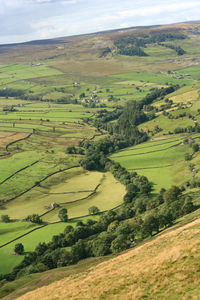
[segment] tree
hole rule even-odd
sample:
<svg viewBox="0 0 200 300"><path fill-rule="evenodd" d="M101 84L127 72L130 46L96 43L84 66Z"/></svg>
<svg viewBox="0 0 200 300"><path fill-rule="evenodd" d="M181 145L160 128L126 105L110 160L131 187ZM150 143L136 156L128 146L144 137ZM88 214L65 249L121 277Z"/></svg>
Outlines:
<svg viewBox="0 0 200 300"><path fill-rule="evenodd" d="M5 223L9 223L10 221L10 217L7 215L2 215L1 217L1 221Z"/></svg>
<svg viewBox="0 0 200 300"><path fill-rule="evenodd" d="M179 187L175 186L172 186L169 190L163 193L163 198L165 202L170 203L177 200L180 195L181 195L181 191Z"/></svg>
<svg viewBox="0 0 200 300"><path fill-rule="evenodd" d="M94 206L91 206L88 210L89 214L94 215L98 213L100 212L98 211L100 211L98 207Z"/></svg>
<svg viewBox="0 0 200 300"><path fill-rule="evenodd" d="M144 222L142 226L143 228L143 234L146 235L151 235L151 237L154 231L158 232L159 230L159 222L158 218L154 215L153 214L149 214L145 217Z"/></svg>
<svg viewBox="0 0 200 300"><path fill-rule="evenodd" d="M79 98L81 99L87 96L85 94L84 92L80 94Z"/></svg>
<svg viewBox="0 0 200 300"><path fill-rule="evenodd" d="M199 145L196 143L192 145L192 148L194 152L198 152L199 150Z"/></svg>
<svg viewBox="0 0 200 300"><path fill-rule="evenodd" d="M67 225L69 226L66 226L65 230L64 228L64 233L67 234L74 231L74 229L71 225Z"/></svg>
<svg viewBox="0 0 200 300"><path fill-rule="evenodd" d="M67 222L68 220L67 209L63 208L60 210L59 211L58 216L61 221L63 222Z"/></svg>
<svg viewBox="0 0 200 300"><path fill-rule="evenodd" d="M118 253L128 248L129 246L129 244L125 236L121 234L121 235L118 236L112 241L110 249L111 249L112 253Z"/></svg>
<svg viewBox="0 0 200 300"><path fill-rule="evenodd" d="M38 255L40 256L43 255L48 248L47 244L44 242L42 243L40 243L36 246L35 251L37 254Z"/></svg>
<svg viewBox="0 0 200 300"><path fill-rule="evenodd" d="M24 247L22 243L19 243L15 245L14 252L17 254L22 255L24 252Z"/></svg>
<svg viewBox="0 0 200 300"><path fill-rule="evenodd" d="M37 224L41 224L42 222L42 221L39 215L37 214L33 214L28 216L27 216L26 220Z"/></svg>
<svg viewBox="0 0 200 300"><path fill-rule="evenodd" d="M188 196L185 200L184 204L182 208L183 213L186 214L190 213L194 210L194 206L191 198L189 197Z"/></svg>
<svg viewBox="0 0 200 300"><path fill-rule="evenodd" d="M92 246L92 250L93 254L95 257L100 256L102 256L106 255L110 253L110 249L111 243L113 239L114 236L113 235L109 233L104 232L100 234L99 234L98 238L93 241Z"/></svg>
<svg viewBox="0 0 200 300"><path fill-rule="evenodd" d="M190 153L185 153L185 160L187 161L192 160L192 155L188 154Z"/></svg>

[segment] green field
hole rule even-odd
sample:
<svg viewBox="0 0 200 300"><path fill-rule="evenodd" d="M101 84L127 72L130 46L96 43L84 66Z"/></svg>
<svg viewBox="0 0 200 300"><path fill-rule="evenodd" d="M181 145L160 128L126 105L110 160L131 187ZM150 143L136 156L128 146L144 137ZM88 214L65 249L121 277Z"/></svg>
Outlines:
<svg viewBox="0 0 200 300"><path fill-rule="evenodd" d="M144 110L150 121L140 124L138 129L147 133L149 138L147 142L115 152L110 157L128 170L146 176L153 184L155 194L162 188L168 188L174 184L179 185L193 178L192 167L198 176L200 169L200 159L198 153L193 153L191 145L184 143L185 138L192 138L199 144L199 134L193 132L200 122L200 93L199 72L200 40L197 34L192 34L194 29L192 24L190 30L179 28L188 38L170 42L174 45L180 45L187 52L180 57L174 50L162 46L157 43L147 44L144 50L148 55L143 57L120 55L113 42L120 36L115 32L97 35L80 36L68 39L64 37L62 45L39 45L13 46L8 53L1 53L0 62L0 90L3 95L0 99L0 215L8 215L13 222L0 224L0 246L28 232L37 226L23 220L28 216L35 213L41 216L44 227L40 228L0 249L0 274L9 272L24 258L13 253L15 243L22 242L27 252L33 251L39 242L49 242L53 236L62 232L67 224L75 226L78 221L93 218L97 220L99 216L88 216L88 209L92 206L97 206L101 212L109 210L121 205L126 191L125 186L118 182L110 172L86 171L80 167L80 161L84 156L84 149L77 147L86 141L96 141L108 135L109 120L102 126L94 127L94 120L101 110L111 112L117 108L121 111L126 103L131 100L139 101L156 88L160 89L172 85L180 86L171 94L159 97ZM51 224L60 221L58 214L60 208L68 209L69 223ZM4 96L8 89L22 90L21 96ZM107 46L113 51L106 56L101 56L102 52ZM185 152L192 155L190 162L185 160ZM182 128L185 133L175 134L176 128ZM169 108L163 108L169 100L174 101ZM139 31L131 30L130 35L137 36ZM59 207L51 209L54 201ZM72 154L67 147L75 147ZM126 30L119 35L129 35ZM151 35L151 29L145 29L147 33ZM111 123L116 124L117 120L112 118ZM153 113L153 118L149 117Z"/></svg>
<svg viewBox="0 0 200 300"><path fill-rule="evenodd" d="M146 176L150 181L154 183L154 188L157 193L161 188L168 188L174 184L179 184L183 183L187 177L187 179L192 178L192 174L188 168L188 163L184 159L185 152L192 153L192 148L188 145L184 145L183 142L186 136L177 136L177 137L162 139L163 140L158 139L154 141L149 141L134 147L132 147L114 154L110 157L129 170L132 171L136 171L138 174ZM198 166L200 161L196 157L196 165ZM195 157L191 162L192 164L195 160Z"/></svg>

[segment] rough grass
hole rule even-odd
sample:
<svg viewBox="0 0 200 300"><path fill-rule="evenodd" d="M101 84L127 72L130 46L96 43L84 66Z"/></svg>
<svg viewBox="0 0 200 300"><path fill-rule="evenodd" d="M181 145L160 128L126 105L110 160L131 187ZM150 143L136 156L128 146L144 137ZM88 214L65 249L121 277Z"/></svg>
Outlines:
<svg viewBox="0 0 200 300"><path fill-rule="evenodd" d="M6 147L9 144L13 142L15 142L19 140L27 137L28 135L23 133L9 132L0 131L0 155L7 154Z"/></svg>
<svg viewBox="0 0 200 300"><path fill-rule="evenodd" d="M28 293L23 296L18 298L19 300L34 299L78 299L80 296L80 291L83 299L162 299L199 299L200 288L199 287L199 268L200 250L199 246L200 230L200 220L198 219L188 224L159 236L155 239L122 254L118 256L89 269L81 274L71 275L66 278Z"/></svg>

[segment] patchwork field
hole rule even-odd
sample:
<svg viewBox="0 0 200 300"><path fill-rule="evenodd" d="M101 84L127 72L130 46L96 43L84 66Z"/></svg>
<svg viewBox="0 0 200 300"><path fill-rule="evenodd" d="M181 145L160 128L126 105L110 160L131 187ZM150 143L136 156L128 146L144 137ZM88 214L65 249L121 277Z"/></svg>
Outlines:
<svg viewBox="0 0 200 300"><path fill-rule="evenodd" d="M186 137L194 143L200 143L198 131L194 131L200 123L200 106L199 95L200 91L199 74L200 38L198 32L199 25L190 25L185 29L177 25L176 29L186 35L186 39L169 41L174 46L181 46L185 52L182 56L177 55L176 51L156 42L147 44L144 50L148 56L120 55L115 43L118 38L131 34L135 37L139 32L135 29L95 35L80 36L72 38L64 38L45 45L36 44L7 47L3 45L0 61L0 215L8 215L11 219L10 223L0 222L0 274L7 274L24 258L14 254L14 245L19 242L23 243L26 253L34 250L38 243L50 241L53 235L61 233L67 225L76 226L78 221L85 221L89 218L95 219L99 216L88 216L88 209L92 206L97 206L100 212L112 209L121 205L126 191L125 186L118 182L110 172L93 172L85 171L79 166L85 152L76 152L76 147L85 141L96 141L107 135L108 121L102 126L94 127L92 122L99 111L115 112L115 108L122 110L128 100L140 100L153 91L173 85L178 85L174 93L159 97L144 109L149 121L141 124L138 129L144 131L150 136L148 142L113 153L110 158L118 162L130 171L143 175L153 182L154 194L162 188L168 188L174 184L179 185L194 177L194 171L197 178L200 170L200 161L198 153L193 153L192 145L185 142ZM25 221L26 216L38 213L43 222L41 226ZM69 222L63 224L58 217L58 212L62 207L68 210ZM147 35L158 28L147 29ZM185 160L186 153L191 156L189 161ZM69 154L68 147L72 147L73 151ZM107 55L102 55L107 48ZM142 36L146 31L141 29ZM111 122L116 123L115 117ZM53 203L58 206L53 208Z"/></svg>
<svg viewBox="0 0 200 300"><path fill-rule="evenodd" d="M199 162L198 155L194 155L192 160L188 162L184 160L185 153L189 153L192 154L192 150L190 146L183 143L187 135L183 136L179 136L168 138L159 139L141 144L116 153L111 156L111 158L118 162L127 169L131 171L136 171L138 174L146 176L149 180L153 182L155 191L158 192L162 188L168 188L174 184L179 185L187 180L192 179L193 173L189 169L189 163L197 162L193 167L199 169ZM196 141L200 141L198 135L194 135L193 137Z"/></svg>

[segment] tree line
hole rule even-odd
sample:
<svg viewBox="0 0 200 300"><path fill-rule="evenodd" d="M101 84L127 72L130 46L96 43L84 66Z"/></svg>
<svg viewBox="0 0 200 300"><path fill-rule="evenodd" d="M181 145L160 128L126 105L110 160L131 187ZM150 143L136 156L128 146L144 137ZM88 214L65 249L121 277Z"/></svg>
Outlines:
<svg viewBox="0 0 200 300"><path fill-rule="evenodd" d="M147 43L148 44L155 44L155 43L159 44L166 41L182 40L186 38L186 36L182 34L174 33L161 33L159 34L155 33L157 34L153 34L147 35L146 34L139 36L141 37L135 36L131 36L123 37L114 41L114 45L118 48L118 53L122 55L135 56L148 56L148 54L141 48L146 48ZM182 55L184 50L180 48L176 47L178 49L172 48L175 49L178 55Z"/></svg>

